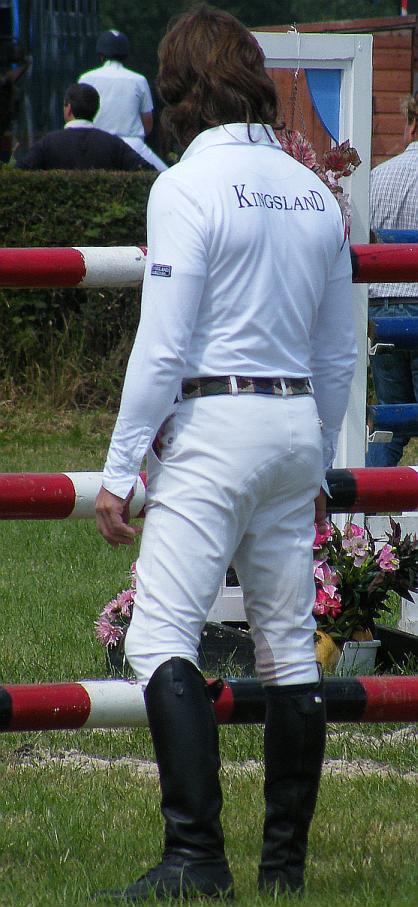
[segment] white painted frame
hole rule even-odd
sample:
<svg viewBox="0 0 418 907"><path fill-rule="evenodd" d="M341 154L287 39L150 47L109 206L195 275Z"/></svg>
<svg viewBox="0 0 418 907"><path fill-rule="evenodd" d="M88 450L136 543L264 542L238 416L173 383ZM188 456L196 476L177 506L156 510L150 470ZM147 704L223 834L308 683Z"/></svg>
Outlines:
<svg viewBox="0 0 418 907"><path fill-rule="evenodd" d="M345 192L349 193L352 212L350 243L369 243L369 186L371 151L372 115L372 35L354 34L304 34L293 30L287 33L258 32L254 34L266 57L265 64L268 69L326 68L341 69L342 73L340 111L340 127L339 142L348 140L358 151L362 164L351 177L344 178L342 184ZM354 285L353 289L357 339L359 354L346 417L341 432L335 467L364 467L365 453L367 372L367 285Z"/></svg>

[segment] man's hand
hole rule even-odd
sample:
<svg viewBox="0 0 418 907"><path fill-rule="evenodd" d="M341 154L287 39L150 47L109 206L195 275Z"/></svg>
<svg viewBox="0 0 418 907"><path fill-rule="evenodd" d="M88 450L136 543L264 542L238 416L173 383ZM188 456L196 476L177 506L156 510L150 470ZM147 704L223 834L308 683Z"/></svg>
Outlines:
<svg viewBox="0 0 418 907"><path fill-rule="evenodd" d="M140 531L140 527L129 526L130 513L129 515L129 504L134 494L134 489L130 491L126 499L121 498L108 491L102 485L96 500L96 523L99 531L105 539L111 546L115 547L120 544L128 545L132 545L136 536Z"/></svg>
<svg viewBox="0 0 418 907"><path fill-rule="evenodd" d="M319 494L315 500L315 522L319 533L325 533L328 527L327 522L326 506L327 498L325 491L321 488Z"/></svg>

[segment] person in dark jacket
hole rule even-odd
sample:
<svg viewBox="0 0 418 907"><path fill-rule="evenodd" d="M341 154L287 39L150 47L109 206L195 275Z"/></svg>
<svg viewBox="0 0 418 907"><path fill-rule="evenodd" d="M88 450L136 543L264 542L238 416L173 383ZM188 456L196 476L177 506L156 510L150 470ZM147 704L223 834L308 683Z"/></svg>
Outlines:
<svg viewBox="0 0 418 907"><path fill-rule="evenodd" d="M64 115L65 125L63 129L51 132L33 144L28 153L17 165L20 169L74 169L83 170L98 169L132 171L143 169L155 169L125 142L117 136L96 128L92 121L99 108L100 98L96 89L89 84L79 83L72 85L67 89L64 100Z"/></svg>

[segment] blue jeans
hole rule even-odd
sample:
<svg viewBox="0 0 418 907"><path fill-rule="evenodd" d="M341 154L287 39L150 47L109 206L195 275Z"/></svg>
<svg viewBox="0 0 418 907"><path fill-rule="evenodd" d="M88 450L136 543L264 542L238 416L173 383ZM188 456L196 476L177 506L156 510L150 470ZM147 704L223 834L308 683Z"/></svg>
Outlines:
<svg viewBox="0 0 418 907"><path fill-rule="evenodd" d="M376 395L378 404L418 403L418 350L411 351L396 350L392 352L370 356L371 367ZM403 450L411 437L395 435L390 443L374 443L370 445L366 457L366 466L373 467L396 466L402 458ZM406 303L392 302L388 299L373 305L373 300L369 300L369 316L372 321L374 317L398 317L409 318L418 317L418 303Z"/></svg>

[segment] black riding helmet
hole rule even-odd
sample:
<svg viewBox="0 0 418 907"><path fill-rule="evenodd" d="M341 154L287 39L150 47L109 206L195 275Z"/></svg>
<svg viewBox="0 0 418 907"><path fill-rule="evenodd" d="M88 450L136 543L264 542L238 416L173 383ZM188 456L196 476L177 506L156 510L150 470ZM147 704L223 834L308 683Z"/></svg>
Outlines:
<svg viewBox="0 0 418 907"><path fill-rule="evenodd" d="M96 46L96 53L104 56L108 58L123 58L128 56L129 50L129 44L128 39L124 33L113 29L103 32L98 38Z"/></svg>

